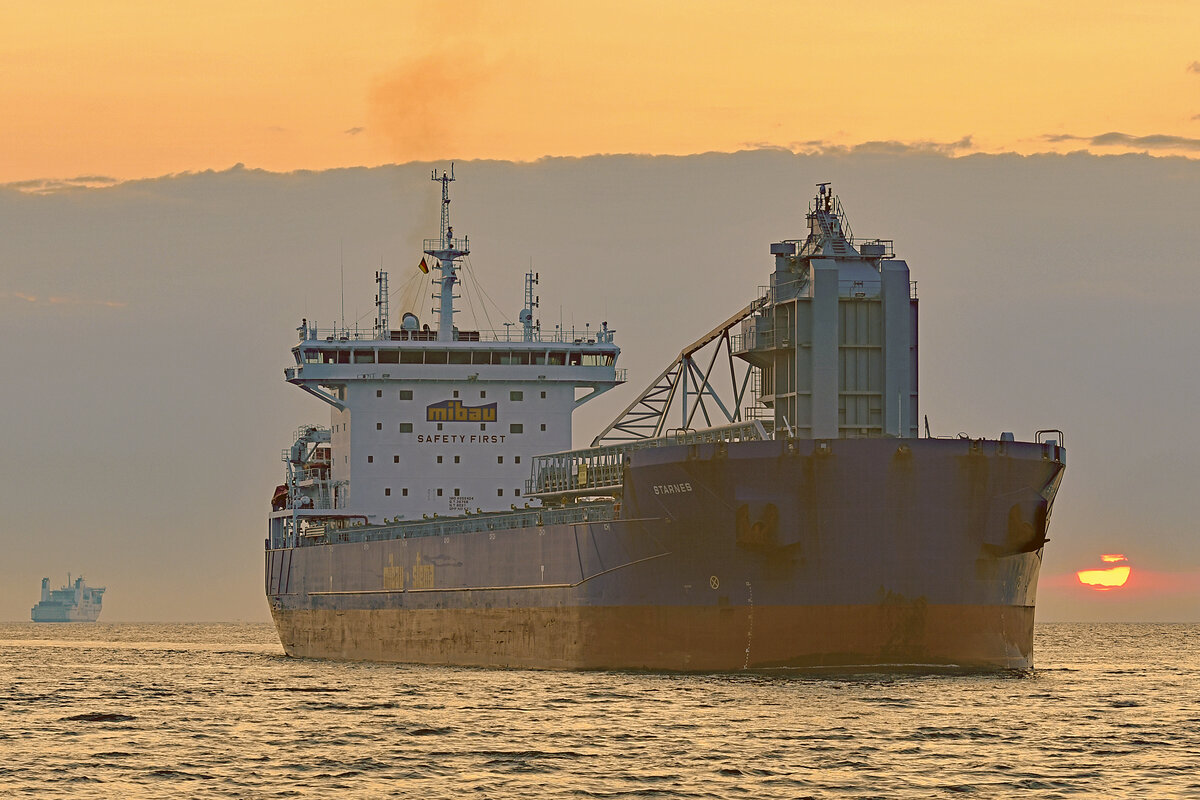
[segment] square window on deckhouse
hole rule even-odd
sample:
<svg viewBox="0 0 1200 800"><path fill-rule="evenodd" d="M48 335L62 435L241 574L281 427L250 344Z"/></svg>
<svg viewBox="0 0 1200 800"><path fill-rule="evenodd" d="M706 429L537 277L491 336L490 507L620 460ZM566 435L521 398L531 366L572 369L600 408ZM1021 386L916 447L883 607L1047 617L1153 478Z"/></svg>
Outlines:
<svg viewBox="0 0 1200 800"><path fill-rule="evenodd" d="M437 496L439 497L443 496L443 489L439 488L436 491Z"/></svg>
<svg viewBox="0 0 1200 800"><path fill-rule="evenodd" d="M510 401L523 401L523 391L510 391Z"/></svg>
<svg viewBox="0 0 1200 800"><path fill-rule="evenodd" d="M413 424L409 422L399 423L399 433L412 433L413 429Z"/></svg>
<svg viewBox="0 0 1200 800"><path fill-rule="evenodd" d="M391 494L391 488L385 488L385 496L390 496Z"/></svg>
<svg viewBox="0 0 1200 800"><path fill-rule="evenodd" d="M510 434L518 434L523 433L523 424L519 423L511 423L510 426Z"/></svg>
<svg viewBox="0 0 1200 800"><path fill-rule="evenodd" d="M405 390L401 389L403 390L399 390L399 400L413 400L413 394L412 390Z"/></svg>

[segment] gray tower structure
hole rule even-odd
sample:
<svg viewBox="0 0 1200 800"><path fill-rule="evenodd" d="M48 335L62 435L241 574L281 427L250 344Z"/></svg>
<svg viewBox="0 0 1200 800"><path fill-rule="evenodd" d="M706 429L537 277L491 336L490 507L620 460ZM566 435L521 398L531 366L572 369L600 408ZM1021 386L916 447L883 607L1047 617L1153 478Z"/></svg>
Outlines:
<svg viewBox="0 0 1200 800"><path fill-rule="evenodd" d="M821 184L807 214L809 233L804 241L788 240L770 245L776 264L762 309L742 322L741 356L762 371L758 400L773 413L775 432L805 438L917 437L918 433L917 340L918 304L906 262L895 258L891 240L854 240L840 203L827 184Z"/></svg>

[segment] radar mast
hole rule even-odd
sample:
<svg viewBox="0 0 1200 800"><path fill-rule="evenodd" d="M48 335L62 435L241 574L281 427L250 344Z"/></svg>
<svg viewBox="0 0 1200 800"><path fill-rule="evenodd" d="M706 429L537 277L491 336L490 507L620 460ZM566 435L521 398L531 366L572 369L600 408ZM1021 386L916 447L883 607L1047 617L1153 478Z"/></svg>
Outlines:
<svg viewBox="0 0 1200 800"><path fill-rule="evenodd" d="M439 302L438 310L439 322L437 341L454 341L454 286L457 281L457 261L470 253L468 237L455 240L449 214L450 201L448 184L455 180L452 163L449 173L443 170L441 176L433 169L431 180L442 183L442 196L440 234L439 239L425 239L424 244L424 253L437 259L440 277L434 279L434 283L439 284L440 290L435 296Z"/></svg>

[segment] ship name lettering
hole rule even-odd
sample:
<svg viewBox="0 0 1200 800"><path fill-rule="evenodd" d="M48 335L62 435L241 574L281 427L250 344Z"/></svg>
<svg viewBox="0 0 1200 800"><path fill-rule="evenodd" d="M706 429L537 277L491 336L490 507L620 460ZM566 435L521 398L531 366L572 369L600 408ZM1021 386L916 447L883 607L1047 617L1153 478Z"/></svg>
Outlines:
<svg viewBox="0 0 1200 800"><path fill-rule="evenodd" d="M683 483L665 484L659 484L653 485L653 490L655 495L662 495L683 493L692 492L693 488L691 482L681 482Z"/></svg>

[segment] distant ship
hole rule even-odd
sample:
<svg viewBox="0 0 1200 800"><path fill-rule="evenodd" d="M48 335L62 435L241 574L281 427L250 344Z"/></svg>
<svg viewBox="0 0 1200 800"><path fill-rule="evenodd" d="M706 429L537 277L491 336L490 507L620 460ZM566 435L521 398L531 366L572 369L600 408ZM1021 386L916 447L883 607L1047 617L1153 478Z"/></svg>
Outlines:
<svg viewBox="0 0 1200 800"><path fill-rule="evenodd" d="M88 587L82 576L72 582L69 574L67 584L57 590L50 590L48 577L42 579L40 602L31 609L32 621L37 622L96 622L101 612L102 599L106 587Z"/></svg>
<svg viewBox="0 0 1200 800"><path fill-rule="evenodd" d="M330 426L303 425L282 455L286 479L273 493L265 557L265 590L284 649L291 656L527 668L717 671L892 666L1021 669L1031 667L1036 590L1050 512L1067 463L1062 432L1045 429L1026 442L1005 431L991 437L932 437L917 411L917 296L906 262L895 257L891 239L854 239L841 204L824 183L807 209L807 236L772 242L767 281L745 307L694 341L585 449L572 449L571 414L579 405L625 382L609 323L545 331L537 319L536 272L527 274L520 321L503 330L466 330L455 325L459 262L471 249L449 226L449 174L433 175L442 188L441 230L425 247L438 302L435 329L406 313L396 328L389 324L387 274L379 271L374 331L300 324L285 380L332 407ZM681 270L680 290L666 299L638 298L631 308L686 305L687 265L645 265ZM662 337L683 335L677 323L659 329Z"/></svg>

